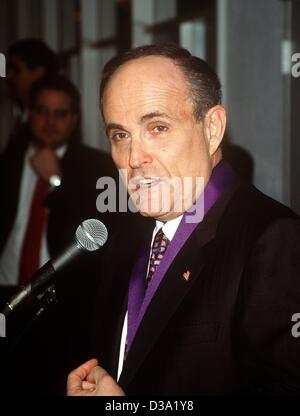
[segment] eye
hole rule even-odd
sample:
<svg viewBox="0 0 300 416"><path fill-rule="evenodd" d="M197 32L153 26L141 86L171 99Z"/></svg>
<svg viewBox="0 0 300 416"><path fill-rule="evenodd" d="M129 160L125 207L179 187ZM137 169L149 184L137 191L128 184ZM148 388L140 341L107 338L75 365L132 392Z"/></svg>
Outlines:
<svg viewBox="0 0 300 416"><path fill-rule="evenodd" d="M62 119L66 117L70 114L70 111L66 109L58 109L54 111L54 113L57 118L61 118Z"/></svg>
<svg viewBox="0 0 300 416"><path fill-rule="evenodd" d="M128 134L124 132L117 132L115 133L111 136L111 140L114 141L121 141L127 138L128 136Z"/></svg>
<svg viewBox="0 0 300 416"><path fill-rule="evenodd" d="M169 129L165 126L161 125L158 125L153 128L153 129L155 133L162 133L168 130Z"/></svg>

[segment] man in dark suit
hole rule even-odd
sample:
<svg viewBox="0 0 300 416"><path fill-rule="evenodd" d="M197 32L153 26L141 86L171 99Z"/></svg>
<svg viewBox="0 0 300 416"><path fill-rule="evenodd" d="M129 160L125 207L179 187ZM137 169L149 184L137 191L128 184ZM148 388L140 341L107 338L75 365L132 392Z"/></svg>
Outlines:
<svg viewBox="0 0 300 416"><path fill-rule="evenodd" d="M1 156L0 171L1 208L0 227L0 301L2 308L12 294L18 290L20 286L28 283L33 273L46 262L60 253L73 239L77 228L81 222L89 218L97 218L105 223L110 234L116 225L115 217L108 213L100 214L96 207L96 200L101 190L96 190L96 181L103 176L114 176L116 171L110 156L80 143L80 99L78 90L69 80L61 76L54 76L40 80L34 84L30 98L29 125L22 137ZM71 331L72 321L68 322L69 303L76 302L81 295L88 301L93 294L91 290L93 276L97 277L97 270L101 255L92 252L86 265L84 261L75 264L57 280L56 287L59 304L55 311L56 316L50 319L48 327L44 322L41 329L33 328L32 334L28 334L26 348L24 337L20 345L20 351L15 351L13 358L25 363L24 356L32 367L34 359L38 362L38 353L49 349L48 366L55 368L55 361L59 362L57 356L64 358L59 350L62 337L67 331ZM21 330L9 321L7 325L7 341L14 341L15 333L19 336ZM32 317L27 309L18 319L23 326L27 325ZM37 189L43 190L37 199ZM54 346L55 342L57 347L56 356ZM86 282L82 288L82 279Z"/></svg>
<svg viewBox="0 0 300 416"><path fill-rule="evenodd" d="M30 239L29 225L37 183L40 180L45 188L45 197L42 203L45 212L39 244L36 254L33 247L30 255L33 263L34 254L38 257L38 267L50 258L58 254L69 242L81 221L87 218L100 215L96 208L97 191L96 182L99 177L115 175L115 171L110 156L86 146L80 143L80 105L79 94L75 86L68 80L60 75L38 81L34 86L31 95L29 122L29 127L21 140L7 150L1 159L1 201L2 199L0 226L0 281L2 285L15 286L20 278L23 282L31 276L20 276L20 260L26 239Z"/></svg>
<svg viewBox="0 0 300 416"><path fill-rule="evenodd" d="M155 219L147 231L125 230L110 241L107 270L100 284L96 308L91 319L94 332L85 358L98 357L101 368L93 358L70 373L68 380L68 395L172 395L277 394L300 393L300 345L292 330L294 317L300 308L300 222L296 214L242 181L222 158L220 147L226 124L226 113L221 104L221 92L218 78L205 62L176 46L162 45L137 48L111 60L104 69L101 90L101 107L112 149L112 155L117 167L126 171L125 180L130 194L142 215Z"/></svg>
<svg viewBox="0 0 300 416"><path fill-rule="evenodd" d="M59 67L58 56L40 39L25 38L14 42L8 49L6 53L7 59L7 73L6 79L13 107L12 111L13 125L9 137L5 137L1 147L1 152L12 143L14 147L14 141L18 141L18 139L22 139L23 135L28 127L28 109L30 90L34 82L46 76L50 76L58 73Z"/></svg>

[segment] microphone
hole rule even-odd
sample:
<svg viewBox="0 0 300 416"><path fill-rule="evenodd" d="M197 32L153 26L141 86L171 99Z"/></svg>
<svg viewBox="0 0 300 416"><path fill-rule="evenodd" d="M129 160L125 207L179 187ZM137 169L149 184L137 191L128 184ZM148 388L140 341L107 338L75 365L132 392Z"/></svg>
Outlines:
<svg viewBox="0 0 300 416"><path fill-rule="evenodd" d="M7 316L30 295L40 291L48 286L51 281L55 278L57 272L59 272L65 267L86 252L92 252L101 248L107 242L108 233L104 224L98 220L94 219L87 219L80 224L77 229L75 234L74 241L61 253L53 259L49 261L36 272L32 277L30 282L15 295L12 298L6 305L2 313Z"/></svg>

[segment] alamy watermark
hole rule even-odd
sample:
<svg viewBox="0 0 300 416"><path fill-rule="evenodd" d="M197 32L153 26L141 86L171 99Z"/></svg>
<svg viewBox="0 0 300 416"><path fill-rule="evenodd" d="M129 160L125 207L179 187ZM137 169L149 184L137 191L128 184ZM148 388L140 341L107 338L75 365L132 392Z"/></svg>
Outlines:
<svg viewBox="0 0 300 416"><path fill-rule="evenodd" d="M6 77L6 58L4 54L0 53L0 77Z"/></svg>
<svg viewBox="0 0 300 416"><path fill-rule="evenodd" d="M0 313L0 337L6 337L6 318L4 314Z"/></svg>
<svg viewBox="0 0 300 416"><path fill-rule="evenodd" d="M296 322L295 323L292 327L291 332L293 337L295 338L299 338L300 336L300 313L294 313L291 319L292 322Z"/></svg>
<svg viewBox="0 0 300 416"><path fill-rule="evenodd" d="M181 214L186 212L185 221L188 223L198 223L203 219L204 213L204 177L140 177L136 176L129 179L127 170L123 169L119 171L119 188L113 177L103 177L99 178L96 185L96 189L103 190L97 198L96 203L97 210L102 213L107 212L139 212L154 216L172 212ZM130 197L128 200L126 188L127 188ZM125 187L121 185L122 181L125 185Z"/></svg>
<svg viewBox="0 0 300 416"><path fill-rule="evenodd" d="M292 56L292 62L296 63L292 66L292 76L296 78L300 77L300 53L294 53Z"/></svg>

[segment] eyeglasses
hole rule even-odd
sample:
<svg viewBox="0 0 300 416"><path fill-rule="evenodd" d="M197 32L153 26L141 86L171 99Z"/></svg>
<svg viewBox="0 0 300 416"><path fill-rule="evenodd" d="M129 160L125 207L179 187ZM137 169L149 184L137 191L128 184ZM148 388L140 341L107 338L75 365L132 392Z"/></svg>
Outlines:
<svg viewBox="0 0 300 416"><path fill-rule="evenodd" d="M38 106L34 106L33 108L36 113L37 114L41 116L48 117L53 114L54 118L62 120L69 116L69 115L73 113L71 110L63 109L56 109L53 111L46 107L41 105L36 105Z"/></svg>

